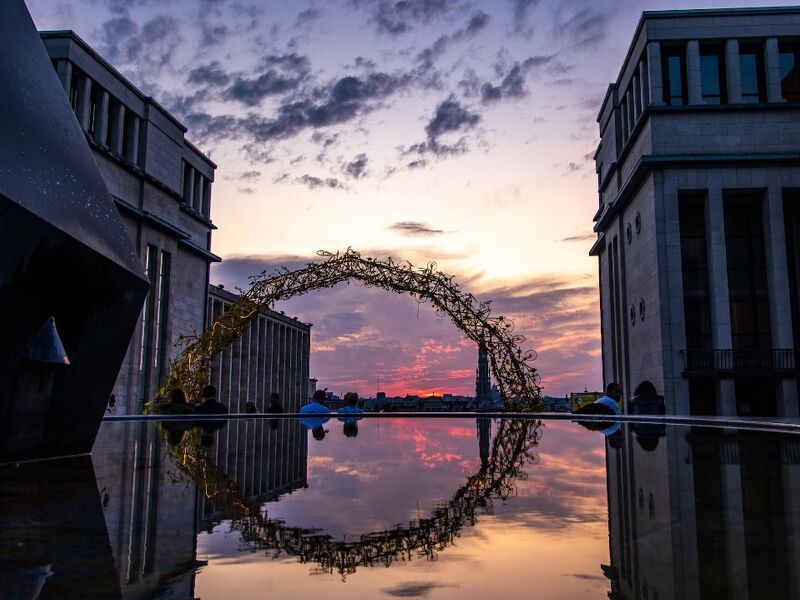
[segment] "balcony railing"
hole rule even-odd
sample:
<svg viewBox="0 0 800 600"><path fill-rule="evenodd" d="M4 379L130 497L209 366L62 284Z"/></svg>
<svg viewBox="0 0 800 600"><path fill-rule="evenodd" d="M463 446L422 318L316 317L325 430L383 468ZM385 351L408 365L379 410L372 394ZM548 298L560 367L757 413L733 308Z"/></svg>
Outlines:
<svg viewBox="0 0 800 600"><path fill-rule="evenodd" d="M797 369L794 349L749 350L745 349L718 349L714 350L694 349L682 351L685 371L689 373L706 374L744 372L760 372L793 371Z"/></svg>

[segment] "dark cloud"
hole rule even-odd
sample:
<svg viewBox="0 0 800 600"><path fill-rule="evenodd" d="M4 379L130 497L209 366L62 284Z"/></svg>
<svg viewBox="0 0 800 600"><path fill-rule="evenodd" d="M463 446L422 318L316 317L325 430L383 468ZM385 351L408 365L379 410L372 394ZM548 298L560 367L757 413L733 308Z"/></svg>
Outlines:
<svg viewBox="0 0 800 600"><path fill-rule="evenodd" d="M580 234L563 238L561 241L566 242L578 242L590 240L596 238L596 234L593 232L589 232Z"/></svg>
<svg viewBox="0 0 800 600"><path fill-rule="evenodd" d="M425 237L441 235L445 233L442 229L435 229L424 223L412 221L401 221L393 224L387 227L387 229L394 230L402 235L416 237L423 236Z"/></svg>
<svg viewBox="0 0 800 600"><path fill-rule="evenodd" d="M257 170L249 170L239 174L239 179L246 181L253 181L255 182L261 179L262 173Z"/></svg>
<svg viewBox="0 0 800 600"><path fill-rule="evenodd" d="M381 589L385 594L396 597L419 597L428 598L434 589L452 586L430 582L408 582L398 584L394 587Z"/></svg>
<svg viewBox="0 0 800 600"><path fill-rule="evenodd" d="M298 27L308 24L316 20L321 16L321 12L317 9L312 7L302 11L298 14L295 22L295 26Z"/></svg>
<svg viewBox="0 0 800 600"><path fill-rule="evenodd" d="M212 23L205 18L200 18L201 32L201 40L204 47L214 46L222 42L230 36L232 30L225 24Z"/></svg>
<svg viewBox="0 0 800 600"><path fill-rule="evenodd" d="M194 84L211 87L221 87L226 85L230 82L230 77L223 69L218 61L214 61L208 64L199 66L191 70L188 76L187 81Z"/></svg>
<svg viewBox="0 0 800 600"><path fill-rule="evenodd" d="M404 34L444 16L458 5L456 0L354 0L354 5L358 8L370 7L371 11L371 20L376 26L379 32L394 35Z"/></svg>
<svg viewBox="0 0 800 600"><path fill-rule="evenodd" d="M533 10L538 4L540 0L511 0L512 8L512 25L511 29L513 33L529 36L533 33L533 26L530 22L530 17Z"/></svg>
<svg viewBox="0 0 800 600"><path fill-rule="evenodd" d="M576 172L576 171L580 170L581 166L574 162L569 162L567 165L566 169L568 173Z"/></svg>
<svg viewBox="0 0 800 600"><path fill-rule="evenodd" d="M423 159L417 159L408 163L407 166L408 168L413 170L414 169L423 168L428 165L427 160Z"/></svg>
<svg viewBox="0 0 800 600"><path fill-rule="evenodd" d="M227 88L223 94L225 98L237 101L248 106L257 106L266 96L285 94L296 89L308 78L310 71L310 63L309 58L293 53L281 55L270 55L265 58L262 65L263 72L256 77L248 77L242 74L237 75L233 83Z"/></svg>
<svg viewBox="0 0 800 600"><path fill-rule="evenodd" d="M296 178L293 182L305 185L311 190L322 188L335 189L346 189L345 185L342 182L335 178L321 178L305 174Z"/></svg>
<svg viewBox="0 0 800 600"><path fill-rule="evenodd" d="M451 96L451 97L439 104L436 109L433 117L426 126L425 129L428 138L434 140L444 134L471 128L478 124L481 118L477 113L470 112Z"/></svg>
<svg viewBox="0 0 800 600"><path fill-rule="evenodd" d="M443 135L465 131L473 128L481 121L481 116L467 109L451 95L448 99L438 105L433 116L425 127L426 140L413 145L406 150L401 150L401 156L433 154L438 157L455 156L467 152L469 148L464 137L453 143L444 143L439 139ZM413 161L406 166L413 168L424 165L417 164Z"/></svg>
<svg viewBox="0 0 800 600"><path fill-rule="evenodd" d="M416 61L422 70L428 70L432 69L436 60L445 53L449 46L453 43L474 36L485 28L488 24L490 20L489 15L484 12L479 10L473 14L466 26L453 34L440 36L432 45L420 51L416 57Z"/></svg>
<svg viewBox="0 0 800 600"><path fill-rule="evenodd" d="M345 164L343 168L344 172L350 177L356 179L360 179L366 175L366 167L368 162L368 158L366 154L362 153L358 155L351 161Z"/></svg>
<svg viewBox="0 0 800 600"><path fill-rule="evenodd" d="M508 69L500 83L496 85L484 83L480 89L482 103L491 103L503 99L519 99L528 95L526 80L529 73L549 63L555 58L552 54L548 56L532 56L521 62L516 62ZM499 65L497 69L503 69Z"/></svg>
<svg viewBox="0 0 800 600"><path fill-rule="evenodd" d="M249 187L240 187L236 189L238 193L250 195L254 193L255 191L253 188Z"/></svg>
<svg viewBox="0 0 800 600"><path fill-rule="evenodd" d="M589 6L580 10L555 26L556 32L562 38L569 41L573 47L590 47L603 40L606 36L609 23L609 12L593 6Z"/></svg>

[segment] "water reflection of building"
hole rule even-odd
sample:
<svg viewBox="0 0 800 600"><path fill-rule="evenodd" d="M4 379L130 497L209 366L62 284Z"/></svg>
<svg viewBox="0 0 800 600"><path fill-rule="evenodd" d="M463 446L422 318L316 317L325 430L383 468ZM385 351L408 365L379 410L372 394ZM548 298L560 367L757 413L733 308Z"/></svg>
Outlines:
<svg viewBox="0 0 800 600"><path fill-rule="evenodd" d="M215 434L215 444L207 450L210 461L235 483L243 498L252 506L275 500L278 496L307 486L308 429L295 419L257 420L248 420L229 421L227 426ZM207 529L210 524L225 517L225 504L210 501L201 493L198 500L199 529Z"/></svg>
<svg viewBox="0 0 800 600"><path fill-rule="evenodd" d="M793 436L670 427L653 450L654 433L637 436L633 429L624 428L621 443L607 446L607 464L611 566L604 569L612 584L612 597L620 599L716 598L800 598L800 439Z"/></svg>
<svg viewBox="0 0 800 600"><path fill-rule="evenodd" d="M164 443L160 433L152 423L105 423L100 430L92 452L92 460L122 598L131 600L168 597L193 598L195 570L199 564L195 559L196 501L196 487L191 481L175 482L179 472L164 455Z"/></svg>
<svg viewBox="0 0 800 600"><path fill-rule="evenodd" d="M650 379L667 399L667 413L684 414L798 415L796 347L800 344L800 280L799 276L800 175L796 140L800 130L800 53L797 48L799 8L793 7L767 8L644 12L617 81L610 85L598 117L602 139L595 156L600 195L595 227L599 235L590 253L599 257L604 381L621 383L628 394L641 380Z"/></svg>
<svg viewBox="0 0 800 600"><path fill-rule="evenodd" d="M220 260L211 251L211 186L216 165L184 138L186 128L152 98L145 95L71 31L41 32L42 40L83 130L106 185L114 200L151 283L150 291L114 388L115 406L119 412L139 413L163 380L178 336L202 329L204 325L209 263Z"/></svg>
<svg viewBox="0 0 800 600"><path fill-rule="evenodd" d="M212 366L211 383L217 387L220 401L228 405L230 412L244 412L246 403L253 402L259 411L264 411L271 392L278 392L285 412L295 411L306 402L309 383L310 325L272 310L267 310L251 321L245 332L214 359ZM207 312L208 323L212 322L236 301L238 296L218 286L209 286Z"/></svg>

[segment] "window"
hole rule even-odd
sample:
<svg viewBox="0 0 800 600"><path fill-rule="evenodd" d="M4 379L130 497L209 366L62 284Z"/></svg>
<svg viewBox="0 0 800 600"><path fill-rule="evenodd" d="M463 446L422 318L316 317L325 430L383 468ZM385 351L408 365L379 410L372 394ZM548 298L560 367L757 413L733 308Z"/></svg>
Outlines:
<svg viewBox="0 0 800 600"><path fill-rule="evenodd" d="M740 45L739 58L741 85L742 102L747 103L755 103L764 102L766 97L765 89L766 85L764 71L764 56L762 44L752 43Z"/></svg>
<svg viewBox="0 0 800 600"><path fill-rule="evenodd" d="M99 123L99 115L98 115L101 91L99 90L98 86L93 83L91 85L89 115L88 131L93 138L96 134L97 127Z"/></svg>
<svg viewBox="0 0 800 600"><path fill-rule="evenodd" d="M700 51L701 96L704 104L721 104L727 102L726 93L726 85L724 71L724 56L722 46L716 45L701 45Z"/></svg>
<svg viewBox="0 0 800 600"><path fill-rule="evenodd" d="M163 381L164 373L164 365L166 361L166 350L169 294L170 280L171 256L168 252L161 250L159 272L156 293L155 322L155 342L153 356L153 365L158 375L159 384Z"/></svg>
<svg viewBox="0 0 800 600"><path fill-rule="evenodd" d="M706 237L704 195L700 193L689 193L681 192L679 196L679 214L685 327L687 349L708 349L712 347Z"/></svg>
<svg viewBox="0 0 800 600"><path fill-rule="evenodd" d="M789 101L800 101L800 73L798 70L798 64L800 64L800 46L796 43L781 43L779 47L779 65L781 81L782 99Z"/></svg>
<svg viewBox="0 0 800 600"><path fill-rule="evenodd" d="M732 340L734 349L771 349L772 342L771 335L765 250L761 201L758 195L743 195L725 199L725 229Z"/></svg>
<svg viewBox="0 0 800 600"><path fill-rule="evenodd" d="M662 49L662 66L664 97L666 104L676 106L687 104L686 86L685 52L685 46L664 46Z"/></svg>
<svg viewBox="0 0 800 600"><path fill-rule="evenodd" d="M149 396L149 383L150 373L154 308L156 286L152 285L158 256L156 247L148 244L145 265L145 275L151 280L151 285L146 297L142 313L142 335L140 347L139 371L140 403L146 402Z"/></svg>

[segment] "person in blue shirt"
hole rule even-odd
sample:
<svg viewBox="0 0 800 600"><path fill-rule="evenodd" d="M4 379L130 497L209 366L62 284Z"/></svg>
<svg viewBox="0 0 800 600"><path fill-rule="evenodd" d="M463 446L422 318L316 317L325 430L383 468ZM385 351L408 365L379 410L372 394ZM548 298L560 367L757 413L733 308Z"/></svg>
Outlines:
<svg viewBox="0 0 800 600"><path fill-rule="evenodd" d="M614 414L620 414L620 403L622 399L623 391L621 387L616 383L613 382L608 384L605 395L595 401L595 404L606 406L612 410Z"/></svg>
<svg viewBox="0 0 800 600"><path fill-rule="evenodd" d="M339 418L340 422L344 423L343 432L346 437L356 437L358 434L358 428L357 423L362 417L356 416L364 413L362 409L358 408L358 394L354 392L348 392L345 396L346 405L337 410L337 414L349 416Z"/></svg>
<svg viewBox="0 0 800 600"><path fill-rule="evenodd" d="M331 413L330 408L325 404L326 398L324 390L317 390L314 394L312 401L300 408L299 412L303 414L314 415L322 415ZM321 417L304 417L299 420L300 423L310 428L314 439L320 441L324 439L326 432L323 426L328 421L330 417Z"/></svg>

